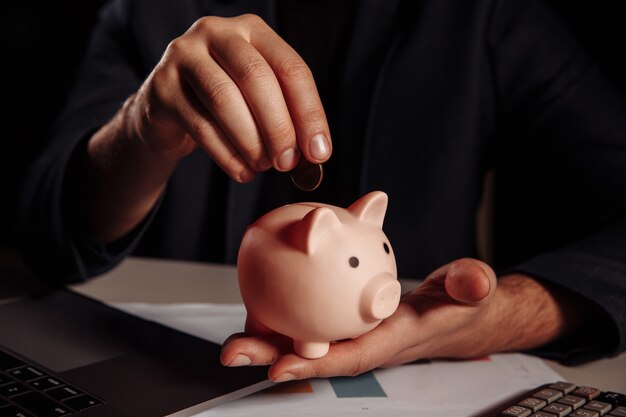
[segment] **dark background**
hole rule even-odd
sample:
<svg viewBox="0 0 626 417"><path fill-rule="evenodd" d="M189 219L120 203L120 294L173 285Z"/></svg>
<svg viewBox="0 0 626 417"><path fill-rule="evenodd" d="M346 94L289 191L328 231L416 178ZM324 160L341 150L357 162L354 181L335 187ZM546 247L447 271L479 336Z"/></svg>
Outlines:
<svg viewBox="0 0 626 417"><path fill-rule="evenodd" d="M13 249L17 247L16 224L20 184L29 164L44 145L51 128L62 107L88 40L89 34L97 17L97 11L105 0L61 0L57 2L4 2L0 27L2 51L1 88L3 105L0 141L0 249ZM626 66L622 59L625 50L626 30L622 0L602 0L588 1L566 0L549 0L548 2L563 18L620 91L626 95Z"/></svg>
<svg viewBox="0 0 626 417"><path fill-rule="evenodd" d="M61 110L88 41L89 34L97 18L97 12L105 0L26 1L3 2L0 29L1 56L0 75L2 104L0 132L0 248L13 248L17 247L16 224L20 184L29 164L44 145L55 120Z"/></svg>

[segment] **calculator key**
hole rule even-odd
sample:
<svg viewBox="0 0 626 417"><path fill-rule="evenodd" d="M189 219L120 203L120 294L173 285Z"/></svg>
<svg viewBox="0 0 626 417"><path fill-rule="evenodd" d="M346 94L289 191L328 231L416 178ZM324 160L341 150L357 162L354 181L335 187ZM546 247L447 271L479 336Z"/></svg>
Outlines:
<svg viewBox="0 0 626 417"><path fill-rule="evenodd" d="M557 401L560 403L565 404L570 406L575 410L579 408L586 403L585 399L571 395L567 395Z"/></svg>
<svg viewBox="0 0 626 417"><path fill-rule="evenodd" d="M99 400L87 395L80 395L82 396L75 397L64 401L64 404L78 411L82 410L98 405L103 404Z"/></svg>
<svg viewBox="0 0 626 417"><path fill-rule="evenodd" d="M501 416L512 417L526 417L530 416L531 412L531 410L525 408L520 406L512 406L504 410L501 414Z"/></svg>
<svg viewBox="0 0 626 417"><path fill-rule="evenodd" d="M582 409L580 409L571 414L570 415L570 416L575 417L599 417L599 413L598 413L594 411Z"/></svg>
<svg viewBox="0 0 626 417"><path fill-rule="evenodd" d="M529 397L517 404L520 406L528 408L533 412L535 412L547 405L546 401L535 398Z"/></svg>
<svg viewBox="0 0 626 417"><path fill-rule="evenodd" d="M584 398L588 400L591 400L598 396L602 392L598 389L592 387L582 386L573 391L571 395L579 396Z"/></svg>
<svg viewBox="0 0 626 417"><path fill-rule="evenodd" d="M542 411L544 411L555 415L559 417L563 417L567 415L572 411L571 407L564 404L557 403L553 403L542 409Z"/></svg>
<svg viewBox="0 0 626 417"><path fill-rule="evenodd" d="M18 379L24 381L29 381L35 379L40 378L46 375L45 373L32 366L25 366L27 367L18 368L8 372L9 374Z"/></svg>
<svg viewBox="0 0 626 417"><path fill-rule="evenodd" d="M618 406L618 407L611 411L609 415L609 416L622 417L626 417L626 407L620 406Z"/></svg>
<svg viewBox="0 0 626 417"><path fill-rule="evenodd" d="M14 406L7 406L9 407L4 407L0 408L0 417L32 417L32 415Z"/></svg>
<svg viewBox="0 0 626 417"><path fill-rule="evenodd" d="M542 411L539 411L539 412L532 414L532 416L530 417L555 417L554 414L546 413Z"/></svg>
<svg viewBox="0 0 626 417"><path fill-rule="evenodd" d="M596 400L608 403L614 406L626 406L626 396L623 394L612 392L602 392L596 399Z"/></svg>
<svg viewBox="0 0 626 417"><path fill-rule="evenodd" d="M37 415L49 417L53 417L69 415L71 412L67 407L50 399L42 394L37 392L31 391L31 392L18 396L12 399L16 404Z"/></svg>
<svg viewBox="0 0 626 417"><path fill-rule="evenodd" d="M0 369L6 370L11 369L17 367L26 365L24 362L0 350Z"/></svg>
<svg viewBox="0 0 626 417"><path fill-rule="evenodd" d="M602 416L611 410L611 405L607 403L594 400L585 405L583 408L597 412Z"/></svg>
<svg viewBox="0 0 626 417"><path fill-rule="evenodd" d="M1 386L0 389L0 395L7 397L14 396L25 392L29 392L30 388L20 383L14 382L9 384Z"/></svg>
<svg viewBox="0 0 626 417"><path fill-rule="evenodd" d="M548 389L544 389L534 394L533 393L533 397L545 400L547 403L551 403L564 396L563 395L563 394L559 391Z"/></svg>
<svg viewBox="0 0 626 417"><path fill-rule="evenodd" d="M31 381L28 383L34 388L40 390L44 390L57 387L63 385L63 383L55 378L51 377L47 377L43 378Z"/></svg>
<svg viewBox="0 0 626 417"><path fill-rule="evenodd" d="M576 387L576 385L571 383L563 382L558 382L550 385L548 388L560 391L564 393L564 394L568 394L573 391Z"/></svg>
<svg viewBox="0 0 626 417"><path fill-rule="evenodd" d="M56 388L46 391L46 394L57 400L61 401L77 395L82 394L82 392L70 386L65 386Z"/></svg>

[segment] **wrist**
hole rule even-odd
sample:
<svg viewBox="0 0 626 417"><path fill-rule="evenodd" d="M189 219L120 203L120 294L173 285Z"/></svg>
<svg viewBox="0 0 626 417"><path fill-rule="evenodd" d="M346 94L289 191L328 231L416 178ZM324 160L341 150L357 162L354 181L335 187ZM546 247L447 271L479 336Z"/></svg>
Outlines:
<svg viewBox="0 0 626 417"><path fill-rule="evenodd" d="M84 170L86 175L80 176L86 201L85 225L90 231L98 236L106 243L114 241L125 235L143 220L154 205L163 191L168 180L178 163L178 159L166 159L152 152L141 140L135 127L135 118L132 114L135 110L135 99L132 95L111 120L97 131L87 143L87 156Z"/></svg>
<svg viewBox="0 0 626 417"><path fill-rule="evenodd" d="M515 351L532 349L554 341L567 335L573 327L572 323L576 321L577 315L567 293L562 292L526 275L519 274L505 275L499 279L498 288L489 309L488 316L490 323L489 328L494 329L495 339L493 343L498 351Z"/></svg>

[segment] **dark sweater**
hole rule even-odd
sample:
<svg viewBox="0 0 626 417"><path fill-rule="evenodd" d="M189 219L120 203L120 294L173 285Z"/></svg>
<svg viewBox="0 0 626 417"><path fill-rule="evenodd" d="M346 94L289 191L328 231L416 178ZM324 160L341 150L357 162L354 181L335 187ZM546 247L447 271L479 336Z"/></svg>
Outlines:
<svg viewBox="0 0 626 417"><path fill-rule="evenodd" d="M387 191L390 201L384 228L395 249L400 277L422 278L442 264L461 257L476 257L476 218L485 172L495 171L495 264L497 272L518 271L577 293L606 318L598 325L600 341L583 346L563 346L550 351L561 359L582 360L626 349L626 103L608 84L558 20L538 0L488 0L360 1L346 36L343 55L336 58L325 94L335 149L321 190L306 195L295 191L286 175L274 172L259 175L251 184L240 185L228 180L206 155L196 151L179 164L158 207L138 229L120 241L106 247L80 229L63 203L64 173L72 152L81 149L89 135L110 118L158 62L168 43L203 15L233 16L246 12L257 13L271 25L277 24L273 1L116 0L103 9L85 63L49 148L32 168L22 201L24 255L33 269L52 280L78 281L107 271L128 254L194 260L234 263L245 226L274 207L293 201L322 201L345 207L369 190Z"/></svg>

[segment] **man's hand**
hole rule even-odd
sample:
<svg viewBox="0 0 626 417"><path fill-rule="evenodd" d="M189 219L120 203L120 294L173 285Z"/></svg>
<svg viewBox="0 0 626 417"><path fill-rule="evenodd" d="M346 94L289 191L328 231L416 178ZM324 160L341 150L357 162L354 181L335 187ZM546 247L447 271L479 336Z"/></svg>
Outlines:
<svg viewBox="0 0 626 417"><path fill-rule="evenodd" d="M530 348L551 341L562 330L562 319L558 306L548 291L531 278L517 275L502 278L498 287L494 271L485 263L472 259L460 259L436 270L415 290L404 296L396 312L370 332L352 340L332 343L328 355L316 360L303 359L292 352L291 339L280 335L260 336L241 334L231 336L223 346L221 361L227 366L272 364L268 376L275 381L344 375L356 375L377 367L398 365L423 358L473 358L500 351ZM542 318L541 323L536 320L535 313Z"/></svg>
<svg viewBox="0 0 626 417"><path fill-rule="evenodd" d="M70 170L77 183L69 185L75 204L84 214L84 221L88 229L107 244L126 235L143 220L154 206L179 161L199 146L236 182L251 181L256 173L273 167L281 171L288 171L295 167L301 155L312 163L322 163L330 157L332 148L327 120L310 70L298 54L258 17L249 14L233 18L203 17L184 34L170 43L162 58L136 93L128 98L116 115L90 138L85 155L77 152Z"/></svg>
<svg viewBox="0 0 626 417"><path fill-rule="evenodd" d="M199 20L184 34L170 43L163 57L135 96L131 98L125 115L129 134L136 137L157 155L166 158L179 159L200 145L230 177L239 182L251 181L255 173L273 167L281 171L291 170L298 162L301 153L311 162L319 163L327 160L331 152L330 134L325 114L310 70L301 57L260 18L252 14L231 18L205 17Z"/></svg>

